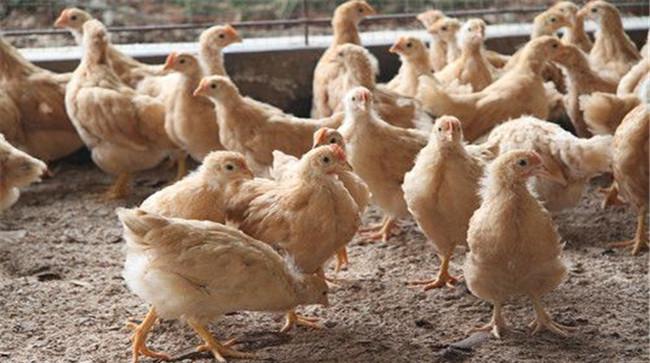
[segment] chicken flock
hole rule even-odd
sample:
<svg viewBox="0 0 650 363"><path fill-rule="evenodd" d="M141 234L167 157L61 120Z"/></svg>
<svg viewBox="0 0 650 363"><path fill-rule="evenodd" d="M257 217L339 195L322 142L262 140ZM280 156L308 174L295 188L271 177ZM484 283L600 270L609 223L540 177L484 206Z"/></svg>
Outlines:
<svg viewBox="0 0 650 363"><path fill-rule="evenodd" d="M360 44L359 23L376 12L366 1L351 0L337 7L332 20L333 41L314 68L312 118L298 118L278 108L243 95L225 70L222 49L243 40L231 25L210 27L199 36L199 54L170 53L164 65L145 65L120 52L110 41L105 25L77 7L63 10L54 26L68 29L84 50L81 61L74 73L56 74L31 64L5 40L0 39L0 212L18 201L20 189L48 174L46 163L65 157L83 146L90 150L93 162L116 180L103 197L114 200L127 196L133 175L168 161L177 166L177 180L147 198L139 207L116 211L124 230L126 260L123 275L128 287L151 307L141 324L131 324L133 362L142 355L167 360L169 355L147 349L146 338L158 318L184 320L205 342L197 349L211 352L217 360L255 357L234 349L237 340L217 342L205 325L227 313L241 310L286 312L285 332L297 325L319 328L318 319L297 314L298 305L328 304L327 263L335 257L337 271L350 263L345 248L356 235L369 241L394 237L400 219L412 216L441 259L438 275L429 280L408 282L426 289L449 287L464 279L472 294L494 305L491 322L478 328L499 337L508 329L501 308L511 295L529 296L534 309L533 334L544 329L566 337L573 329L553 321L540 300L560 285L566 274L561 239L549 213L576 206L590 178L603 174L614 175L603 204L627 203L638 212L637 232L630 240L612 245L631 248L635 255L648 246L650 54L647 46L640 52L624 32L620 14L611 3L595 0L581 7L563 0L536 16L530 41L512 56L485 49L486 23L480 19L458 20L433 9L416 16L430 34L429 45L417 37L399 36L389 51L398 55L403 65L386 85L375 82L379 69L375 57ZM381 209L385 218L378 226L362 226L362 216L370 203ZM448 265L460 244L466 253L462 276L453 276ZM559 113L572 121L573 133L552 122ZM598 24L593 42L583 27L587 19ZM187 157L201 164L195 171L187 174Z"/></svg>

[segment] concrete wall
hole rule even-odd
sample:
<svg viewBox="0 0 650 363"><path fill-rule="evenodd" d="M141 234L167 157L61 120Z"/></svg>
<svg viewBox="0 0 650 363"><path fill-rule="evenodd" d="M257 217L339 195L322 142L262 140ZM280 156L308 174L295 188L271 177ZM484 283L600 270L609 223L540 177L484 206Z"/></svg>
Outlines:
<svg viewBox="0 0 650 363"><path fill-rule="evenodd" d="M262 101L270 103L299 116L308 116L311 106L312 77L314 68L324 49L323 45L318 46L300 47L292 46L287 49L278 49L255 51L245 51L229 52L225 54L227 68L228 72L241 89L242 93ZM388 80L396 73L399 66L398 56L388 53L389 41L382 44L371 44L366 47L379 59L381 73L379 81L384 82ZM527 41L528 37L522 34L493 36L487 40L487 48L506 54L510 54ZM39 60L34 62L45 68L61 72L73 70L79 62L75 59L59 60ZM627 32L640 48L646 41L647 29L634 29ZM149 63L160 64L164 62L166 53L160 55L137 57L143 61Z"/></svg>

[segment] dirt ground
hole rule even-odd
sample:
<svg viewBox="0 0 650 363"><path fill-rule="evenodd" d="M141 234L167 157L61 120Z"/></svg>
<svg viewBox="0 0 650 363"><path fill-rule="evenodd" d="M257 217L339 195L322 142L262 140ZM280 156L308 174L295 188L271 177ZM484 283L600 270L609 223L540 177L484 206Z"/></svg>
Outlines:
<svg viewBox="0 0 650 363"><path fill-rule="evenodd" d="M578 328L572 337L561 338L546 332L530 337L526 325L534 316L527 300L515 300L505 308L506 318L513 329L501 341L477 334L465 342L467 329L489 320L491 307L470 294L464 286L427 292L405 286L406 280L430 277L438 266L432 245L428 243L412 221L405 221L401 233L386 243L367 244L355 239L350 248L351 268L339 274L340 286L332 288L329 308L305 308L303 312L321 317L326 327L318 332L299 328L287 334L276 333L282 322L282 314L260 313L239 313L227 316L210 326L218 338L239 337L242 344L237 348L252 351L269 360L281 362L433 362L437 361L498 362L647 362L649 358L648 254L633 258L628 251L608 250L607 242L633 236L635 215L622 207L602 211L599 207L600 197L594 183L575 209L558 214L555 219L566 245L565 258L570 272L567 281L543 300L558 322ZM0 218L0 362L125 362L130 360L129 332L123 326L128 317L141 318L147 309L144 303L127 290L121 277L123 260L121 230L114 212L115 207L136 205L165 182L172 172L159 170L139 176L134 195L127 201L105 204L97 198L111 180L90 164L69 161L55 165L56 176L25 190L18 203ZM187 326L175 321L165 321L156 326L150 340L150 346L178 357L177 361L212 362L210 355L191 352L200 341ZM452 273L460 273L463 257L459 252L452 266ZM377 210L370 210L365 221L380 219Z"/></svg>

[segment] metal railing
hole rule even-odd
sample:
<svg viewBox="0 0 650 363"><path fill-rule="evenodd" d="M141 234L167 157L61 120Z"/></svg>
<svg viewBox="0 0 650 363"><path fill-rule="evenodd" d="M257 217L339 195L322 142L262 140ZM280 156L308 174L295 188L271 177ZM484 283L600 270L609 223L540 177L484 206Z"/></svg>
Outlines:
<svg viewBox="0 0 650 363"><path fill-rule="evenodd" d="M296 0L301 2L300 17L293 19L286 19L239 21L228 22L239 29L247 29L258 30L279 27L284 29L301 27L305 45L309 45L309 37L314 26L323 27L329 26L331 19L326 17L310 18L310 0ZM536 5L532 6L517 6L495 7L472 9L457 9L445 10L445 15L462 18L510 14L526 15L535 14L545 10L549 5ZM142 25L108 26L110 33L128 33L133 32L138 33L155 31L176 30L197 30L211 26L215 22L191 22L187 23ZM377 26L388 23L415 23L416 11L407 13L378 15L368 17L363 23L364 27ZM22 37L40 35L69 35L68 31L60 29L48 28L38 28L36 29L5 29L1 31L2 35L8 37ZM647 1L614 1L615 5L623 12L630 10L637 15L648 15L649 5ZM56 13L51 10L52 14Z"/></svg>

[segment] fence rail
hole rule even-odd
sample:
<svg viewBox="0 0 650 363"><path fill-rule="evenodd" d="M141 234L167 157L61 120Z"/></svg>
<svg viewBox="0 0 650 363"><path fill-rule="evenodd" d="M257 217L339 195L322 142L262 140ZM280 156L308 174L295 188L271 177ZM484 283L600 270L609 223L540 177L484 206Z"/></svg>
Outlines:
<svg viewBox="0 0 650 363"><path fill-rule="evenodd" d="M286 28L303 27L304 40L305 44L309 44L310 26L326 26L330 24L331 18L310 18L308 0L302 0L301 13L300 18L289 19L241 21L231 22L229 23L239 29L263 29L271 27L282 27ZM499 8L463 9L445 10L446 15L454 17L478 17L490 15L515 14L531 14L543 11L549 6L514 6ZM193 30L205 28L211 26L215 22L192 22L188 23L143 25L119 26L109 26L108 31L115 33L160 31L165 30ZM46 28L39 29L5 29L0 33L5 37L21 37L39 35L69 35L68 31L62 29ZM392 21L411 21L415 20L416 13L402 13L371 16L364 20L364 24L379 24ZM634 1L630 2L615 2L616 7L622 10L634 9L636 13L643 13L647 15L650 7L648 1Z"/></svg>

